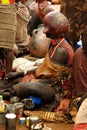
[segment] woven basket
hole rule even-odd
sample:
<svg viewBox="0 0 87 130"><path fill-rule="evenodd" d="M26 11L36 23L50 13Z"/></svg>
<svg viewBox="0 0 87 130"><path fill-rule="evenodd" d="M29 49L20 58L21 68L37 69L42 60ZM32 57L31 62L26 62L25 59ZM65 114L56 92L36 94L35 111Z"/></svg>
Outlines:
<svg viewBox="0 0 87 130"><path fill-rule="evenodd" d="M16 18L16 6L14 5L0 5L0 47L7 48L11 48L12 49L14 45L15 41L16 33L16 27L17 23Z"/></svg>

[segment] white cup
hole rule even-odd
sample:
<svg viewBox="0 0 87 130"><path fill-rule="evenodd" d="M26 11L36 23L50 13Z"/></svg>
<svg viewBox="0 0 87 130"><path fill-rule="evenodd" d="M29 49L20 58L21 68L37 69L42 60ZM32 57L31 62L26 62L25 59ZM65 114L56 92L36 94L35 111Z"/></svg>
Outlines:
<svg viewBox="0 0 87 130"><path fill-rule="evenodd" d="M6 121L5 126L5 130L16 130L16 115L13 113L9 113L8 115L7 113L5 117Z"/></svg>

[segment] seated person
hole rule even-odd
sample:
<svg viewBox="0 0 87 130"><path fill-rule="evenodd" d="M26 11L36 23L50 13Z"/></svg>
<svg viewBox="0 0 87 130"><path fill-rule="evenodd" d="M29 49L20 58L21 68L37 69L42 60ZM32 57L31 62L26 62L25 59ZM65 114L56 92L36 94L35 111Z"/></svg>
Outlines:
<svg viewBox="0 0 87 130"><path fill-rule="evenodd" d="M61 12L66 16L70 23L70 29L67 33L66 37L71 45L74 47L79 40L80 40L80 37L83 32L84 28L87 23L87 2L86 0L80 1L82 0L61 0Z"/></svg>
<svg viewBox="0 0 87 130"><path fill-rule="evenodd" d="M63 88L68 90L68 93L66 95L66 99L71 98L72 84L72 80L71 82L72 76L72 67L74 52L72 48L64 38L63 38L65 33L67 32L69 25L67 18L62 14L57 11L55 11L48 13L44 18L43 22L44 24L44 28L43 32L47 35L45 36L52 38L52 42L49 47L49 49L44 61L36 70L36 76L39 77L43 78L44 77L53 78L54 80L54 82L58 83L58 87ZM54 20L55 18L55 22Z"/></svg>
<svg viewBox="0 0 87 130"><path fill-rule="evenodd" d="M30 36L32 36L32 34L33 30L38 28L38 25L42 24L42 22L40 18L37 14L35 10L34 5L36 5L36 2L32 0L27 0L25 3L25 4L29 11L31 17L28 23L27 27L27 31Z"/></svg>
<svg viewBox="0 0 87 130"><path fill-rule="evenodd" d="M78 49L77 50L75 53L73 65L73 72L74 70L73 74L74 72L73 76L76 90L76 96L79 97L77 96L82 96L87 90L87 26L86 26L82 35L82 47Z"/></svg>
<svg viewBox="0 0 87 130"><path fill-rule="evenodd" d="M72 98L72 67L74 52L72 48L64 38L64 32L65 34L68 29L69 25L67 18L62 14L57 11L53 11L55 12L48 13L45 17L43 23L44 21L44 32L48 37L52 38L52 43L50 44L48 52L43 63L36 69L35 74L36 78L39 79L44 79L42 80L48 79L48 82L50 78L50 80L49 84L47 84L49 86L51 83L51 87L48 87L46 88L46 83L45 85L43 81L41 84L44 84L39 88L38 88L40 85L38 81L38 85L36 81L36 86L38 87L35 87L35 81L33 82L20 83L13 86L11 90L11 94L13 95L22 96L22 97L26 95L27 96L31 93L30 89L34 89L32 94L35 94L35 96L37 92L39 94L44 93L41 95L47 95L41 97L47 98L43 101L50 100L51 102L53 98L55 93L54 90L56 90L56 94L58 94L59 99L60 103L62 101L62 105L61 104L59 105L63 107L58 107L58 110L63 109L67 109L71 98ZM7 75L8 81L10 79L9 75ZM46 90L50 89L52 89L48 91L44 91L44 88ZM51 97L50 96L52 95L51 99L47 97ZM41 89L40 89L42 86L42 92ZM51 94L51 95L48 94L52 93ZM55 18L55 22L54 20ZM31 87L32 85L32 88Z"/></svg>

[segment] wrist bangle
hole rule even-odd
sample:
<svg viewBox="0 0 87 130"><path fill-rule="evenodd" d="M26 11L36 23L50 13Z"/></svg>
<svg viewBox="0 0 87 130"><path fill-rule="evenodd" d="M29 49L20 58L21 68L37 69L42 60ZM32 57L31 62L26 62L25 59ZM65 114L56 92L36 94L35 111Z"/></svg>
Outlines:
<svg viewBox="0 0 87 130"><path fill-rule="evenodd" d="M27 71L24 71L24 75L28 74L27 73Z"/></svg>

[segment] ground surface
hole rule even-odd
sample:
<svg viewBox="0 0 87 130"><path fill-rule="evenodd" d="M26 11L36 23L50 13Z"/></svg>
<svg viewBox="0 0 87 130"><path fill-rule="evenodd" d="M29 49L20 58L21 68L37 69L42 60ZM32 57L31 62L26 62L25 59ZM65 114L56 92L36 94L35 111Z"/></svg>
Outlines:
<svg viewBox="0 0 87 130"><path fill-rule="evenodd" d="M61 124L53 123L48 123L46 124L48 128L49 127L53 129L51 130L72 130L73 129L73 125L72 124L68 124L60 123ZM17 130L30 130L25 126L21 125L18 123L17 122L16 129ZM0 126L0 130L5 130L5 126Z"/></svg>

